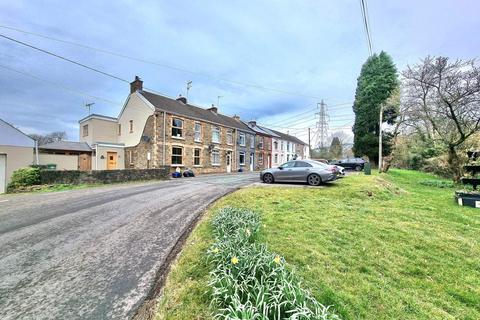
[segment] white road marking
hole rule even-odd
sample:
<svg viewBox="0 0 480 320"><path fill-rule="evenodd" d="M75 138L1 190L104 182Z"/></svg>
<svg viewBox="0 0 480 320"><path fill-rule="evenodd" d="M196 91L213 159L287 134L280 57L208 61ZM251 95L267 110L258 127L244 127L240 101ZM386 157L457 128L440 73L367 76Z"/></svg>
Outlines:
<svg viewBox="0 0 480 320"><path fill-rule="evenodd" d="M8 200L0 200L0 203L4 202L8 202L10 200L6 199Z"/></svg>

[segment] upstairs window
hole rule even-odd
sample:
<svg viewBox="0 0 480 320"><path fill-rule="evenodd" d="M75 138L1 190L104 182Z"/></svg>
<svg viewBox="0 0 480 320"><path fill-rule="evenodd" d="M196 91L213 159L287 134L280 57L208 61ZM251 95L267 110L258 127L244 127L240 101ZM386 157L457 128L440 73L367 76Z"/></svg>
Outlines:
<svg viewBox="0 0 480 320"><path fill-rule="evenodd" d="M202 138L201 140L201 130L202 128L201 123L196 122L195 125L194 129L195 133L195 137L194 138L196 142L201 142Z"/></svg>
<svg viewBox="0 0 480 320"><path fill-rule="evenodd" d="M171 164L174 165L182 165L183 161L183 148L181 147L172 147L172 155Z"/></svg>
<svg viewBox="0 0 480 320"><path fill-rule="evenodd" d="M290 149L290 142L287 142L287 150L289 153Z"/></svg>
<svg viewBox="0 0 480 320"><path fill-rule="evenodd" d="M172 118L172 137L176 137L179 138L183 137L183 120L176 118Z"/></svg>
<svg viewBox="0 0 480 320"><path fill-rule="evenodd" d="M132 133L133 133L133 120L130 120L129 123L129 132Z"/></svg>
<svg viewBox="0 0 480 320"><path fill-rule="evenodd" d="M87 125L83 125L82 129L83 131L82 135L84 136L82 137L88 136L88 123Z"/></svg>
<svg viewBox="0 0 480 320"><path fill-rule="evenodd" d="M233 143L233 130L229 129L227 131L227 137L226 135L227 143L227 144L232 145Z"/></svg>
<svg viewBox="0 0 480 320"><path fill-rule="evenodd" d="M274 141L274 149L277 150L278 150L278 142L276 141Z"/></svg>
<svg viewBox="0 0 480 320"><path fill-rule="evenodd" d="M255 148L255 137L254 135L250 135L250 148L253 149Z"/></svg>
<svg viewBox="0 0 480 320"><path fill-rule="evenodd" d="M246 138L245 133L240 132L239 135L239 145L241 146L245 146L246 142Z"/></svg>
<svg viewBox="0 0 480 320"><path fill-rule="evenodd" d="M216 143L220 143L220 128L215 126L213 126L212 129L212 142Z"/></svg>
<svg viewBox="0 0 480 320"><path fill-rule="evenodd" d="M259 144L258 145L260 149L263 149L263 137L259 137Z"/></svg>

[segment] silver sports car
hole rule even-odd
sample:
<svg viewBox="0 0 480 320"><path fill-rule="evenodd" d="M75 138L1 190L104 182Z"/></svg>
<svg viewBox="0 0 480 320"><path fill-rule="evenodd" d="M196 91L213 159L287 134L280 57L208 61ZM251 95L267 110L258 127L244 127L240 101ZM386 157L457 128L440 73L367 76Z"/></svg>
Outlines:
<svg viewBox="0 0 480 320"><path fill-rule="evenodd" d="M263 170L260 174L260 178L264 183L285 182L306 182L310 185L317 186L324 182L335 180L337 177L337 172L336 167L313 160L294 160L285 163L278 167Z"/></svg>

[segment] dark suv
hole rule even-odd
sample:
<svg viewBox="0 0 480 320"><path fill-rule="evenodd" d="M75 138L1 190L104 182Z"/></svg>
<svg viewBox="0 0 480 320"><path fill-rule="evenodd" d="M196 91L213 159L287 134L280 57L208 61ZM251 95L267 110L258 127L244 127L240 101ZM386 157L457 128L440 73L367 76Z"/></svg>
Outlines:
<svg viewBox="0 0 480 320"><path fill-rule="evenodd" d="M333 161L331 164L337 165L342 167L346 169L354 169L355 171L359 171L363 170L366 161L361 158L346 158L341 160Z"/></svg>

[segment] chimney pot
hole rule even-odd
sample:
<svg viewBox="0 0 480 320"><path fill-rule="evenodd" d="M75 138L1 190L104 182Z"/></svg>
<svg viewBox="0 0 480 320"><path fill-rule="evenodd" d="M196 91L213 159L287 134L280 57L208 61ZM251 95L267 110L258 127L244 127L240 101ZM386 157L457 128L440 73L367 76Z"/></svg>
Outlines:
<svg viewBox="0 0 480 320"><path fill-rule="evenodd" d="M253 121L249 121L250 126L255 127L256 125L256 121L252 120Z"/></svg>
<svg viewBox="0 0 480 320"><path fill-rule="evenodd" d="M206 110L209 110L215 113L216 115L218 111L218 108L212 104L212 106Z"/></svg>
<svg viewBox="0 0 480 320"><path fill-rule="evenodd" d="M175 100L182 102L183 104L187 104L187 100L186 97L184 97L180 94L178 98Z"/></svg>
<svg viewBox="0 0 480 320"><path fill-rule="evenodd" d="M130 83L130 92L133 93L137 91L142 91L143 89L143 81L137 76L135 76L135 80L134 81Z"/></svg>
<svg viewBox="0 0 480 320"><path fill-rule="evenodd" d="M233 118L238 121L240 120L240 116L236 115L234 115Z"/></svg>

